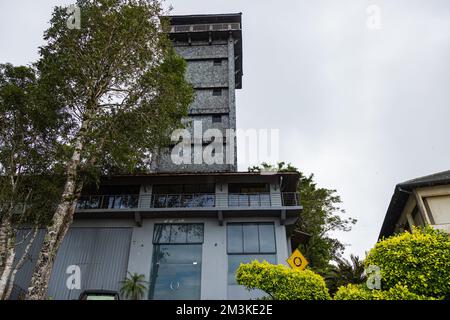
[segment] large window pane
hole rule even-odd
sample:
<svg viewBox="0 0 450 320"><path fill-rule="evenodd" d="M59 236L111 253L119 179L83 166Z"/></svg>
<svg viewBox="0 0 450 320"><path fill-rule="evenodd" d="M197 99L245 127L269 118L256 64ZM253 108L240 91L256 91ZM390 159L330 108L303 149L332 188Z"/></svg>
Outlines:
<svg viewBox="0 0 450 320"><path fill-rule="evenodd" d="M275 235L274 229L274 225L272 224L260 224L259 227L259 244L260 248L259 248L261 253L272 253L276 252Z"/></svg>
<svg viewBox="0 0 450 320"><path fill-rule="evenodd" d="M242 228L242 224L229 224L227 227L227 235L228 253L243 253L243 247Z"/></svg>
<svg viewBox="0 0 450 320"><path fill-rule="evenodd" d="M154 229L153 242L156 243L170 243L170 225L157 224Z"/></svg>
<svg viewBox="0 0 450 320"><path fill-rule="evenodd" d="M228 253L232 254L237 253L247 253L251 254L262 253L275 253L276 251L275 232L273 223L233 223L227 225L227 231Z"/></svg>
<svg viewBox="0 0 450 320"><path fill-rule="evenodd" d="M187 242L190 243L203 243L203 225L199 224L189 224L188 227Z"/></svg>
<svg viewBox="0 0 450 320"><path fill-rule="evenodd" d="M183 243L187 243L187 226L182 224L173 224L171 227L171 234L170 243L179 243L179 244Z"/></svg>
<svg viewBox="0 0 450 320"><path fill-rule="evenodd" d="M277 263L276 259L276 255L267 255L258 254L254 255L229 255L228 258L228 284L231 285L236 285L237 283L235 278L235 274L238 268L241 263L249 263L253 261L253 260L257 260L261 262L265 260L266 261L270 263L275 264Z"/></svg>
<svg viewBox="0 0 450 320"><path fill-rule="evenodd" d="M244 251L244 252L249 253L258 253L259 251L258 229L258 225L256 224L245 224L244 223L243 228Z"/></svg>
<svg viewBox="0 0 450 320"><path fill-rule="evenodd" d="M203 224L155 224L154 231L153 239L153 243L158 244L175 244L198 243L203 243L203 231L204 229Z"/></svg>

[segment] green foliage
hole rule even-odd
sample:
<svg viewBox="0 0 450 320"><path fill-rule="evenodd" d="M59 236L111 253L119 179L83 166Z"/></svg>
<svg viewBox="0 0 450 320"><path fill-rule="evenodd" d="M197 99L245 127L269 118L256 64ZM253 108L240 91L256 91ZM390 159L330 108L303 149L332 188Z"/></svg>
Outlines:
<svg viewBox="0 0 450 320"><path fill-rule="evenodd" d="M349 285L339 287L339 288L334 296L334 300L371 300L372 298L372 292L367 288L365 284L347 284Z"/></svg>
<svg viewBox="0 0 450 320"><path fill-rule="evenodd" d="M413 293L409 290L407 286L399 284L396 284L395 286L387 290L373 290L373 296L374 300L435 300L435 298L417 294Z"/></svg>
<svg viewBox="0 0 450 320"><path fill-rule="evenodd" d="M326 282L331 294L334 294L338 288L347 284L359 284L365 282L366 278L364 274L364 264L362 260L360 260L358 256L350 255L350 262L346 259L342 258L337 259L337 264L330 267L330 271L328 273L325 277Z"/></svg>
<svg viewBox="0 0 450 320"><path fill-rule="evenodd" d="M0 69L0 218L15 219L14 223L37 222L43 225L49 217L48 203L57 198L61 188L60 174L58 164L55 160L58 152L57 136L62 124L55 114L53 109L48 104L41 104L40 95L35 69L23 66L14 66L10 64L1 64ZM14 216L11 216L11 208L14 208Z"/></svg>
<svg viewBox="0 0 450 320"><path fill-rule="evenodd" d="M330 232L342 231L347 232L351 230L352 225L356 223L356 219L341 217L345 214L345 210L340 207L342 203L340 196L336 194L336 190L323 188L318 187L314 180L314 174L307 176L301 174L300 178L299 189L301 201L303 208L296 230L305 232L312 235L308 243L300 245L300 249L310 262L310 267L321 273L326 274L332 260L336 260L341 257L345 247L338 239L330 236Z"/></svg>
<svg viewBox="0 0 450 320"><path fill-rule="evenodd" d="M267 293L272 299L279 300L326 300L330 299L329 293L324 280L321 276L309 270L300 271L291 269L282 265L273 265L265 261L259 262L256 260L248 264L241 264L236 273L236 278L238 283L245 286L248 290L255 289L259 289Z"/></svg>
<svg viewBox="0 0 450 320"><path fill-rule="evenodd" d="M303 210L299 215L299 221L294 231L306 233L310 235L308 243L300 245L299 249L309 261L309 267L320 274L325 275L329 272L331 266L330 261L339 259L344 251L345 246L337 239L331 236L329 232L341 231L348 232L356 222L356 219L350 218L343 218L342 215L345 214L345 210L341 208L342 201L336 190L323 188L318 187L314 180L314 174L305 175L292 165L284 162L280 162L276 165L272 165L265 163L249 168L249 172L259 172L263 170L269 171L288 172L299 172L300 178L298 189Z"/></svg>
<svg viewBox="0 0 450 320"><path fill-rule="evenodd" d="M380 266L381 272L381 285L383 290L388 290L398 285L404 286L411 292L420 296L425 296L439 298L450 298L450 241L448 235L431 227L426 227L423 229L416 228L412 233L406 232L379 241L369 253L365 261L365 266L374 265Z"/></svg>
<svg viewBox="0 0 450 320"><path fill-rule="evenodd" d="M356 285L354 284L348 284L350 285L340 287L334 296L334 300L434 300L434 298L416 294L409 291L407 287L401 284L397 284L393 287L388 290L369 290L365 284Z"/></svg>
<svg viewBox="0 0 450 320"><path fill-rule="evenodd" d="M128 272L128 276L125 280L121 282L122 286L120 290L121 294L126 298L133 300L140 300L144 296L146 289L146 285L145 276L141 274L133 273Z"/></svg>
<svg viewBox="0 0 450 320"><path fill-rule="evenodd" d="M193 89L185 80L186 63L174 50L171 42L163 28L167 22L159 19L163 12L160 2L156 0L79 0L75 3L81 11L81 29L69 29L66 24L70 16L65 7L56 7L52 15L50 26L44 33L45 45L40 48L40 58L36 65L39 72L39 85L44 93L50 93L49 98L69 128L60 138L65 143L64 152L67 162L72 157L77 137L82 139L82 146L78 179L84 182L97 179L100 174L130 173L149 170L151 155L159 148L166 145L171 132L182 126L181 119L186 115L193 96Z"/></svg>

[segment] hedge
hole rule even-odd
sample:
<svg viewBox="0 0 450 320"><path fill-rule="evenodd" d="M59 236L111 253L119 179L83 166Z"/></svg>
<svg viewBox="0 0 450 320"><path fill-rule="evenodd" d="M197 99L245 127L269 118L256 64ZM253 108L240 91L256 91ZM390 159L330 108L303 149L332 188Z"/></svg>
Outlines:
<svg viewBox="0 0 450 320"><path fill-rule="evenodd" d="M256 260L248 264L241 264L236 273L236 277L238 284L244 285L248 290L259 289L267 293L272 299L279 300L329 300L330 296L324 280L321 276L309 270L295 270L280 264L276 266L265 261L259 262Z"/></svg>
<svg viewBox="0 0 450 320"><path fill-rule="evenodd" d="M369 290L365 284L356 285L350 283L349 285L340 287L334 296L334 300L435 300L435 298L416 294L409 291L407 287L401 284L397 284L393 287L387 290Z"/></svg>
<svg viewBox="0 0 450 320"><path fill-rule="evenodd" d="M376 265L380 267L381 273L381 290L388 290L398 285L419 296L424 296L433 297L439 299L450 298L450 242L449 237L446 233L436 230L431 227L427 227L423 229L418 228L414 229L412 233L407 232L379 241L369 253L365 261L366 268L371 265Z"/></svg>

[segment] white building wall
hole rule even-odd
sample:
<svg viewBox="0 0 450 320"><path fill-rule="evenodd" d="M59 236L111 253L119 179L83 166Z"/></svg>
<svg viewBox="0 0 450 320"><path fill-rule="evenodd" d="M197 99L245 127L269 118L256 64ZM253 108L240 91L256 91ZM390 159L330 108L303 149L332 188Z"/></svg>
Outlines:
<svg viewBox="0 0 450 320"><path fill-rule="evenodd" d="M128 271L132 273L136 273L145 275L145 280L149 282L152 263L153 243L153 232L155 223L204 223L204 242L202 248L201 298L202 299L251 299L259 297L263 294L257 291L249 292L242 286L234 285L228 285L227 280L228 266L227 243L226 235L227 231L226 224L233 222L274 222L275 228L276 249L277 263L282 264L286 264L286 260L288 256L288 245L286 239L286 233L285 226L280 224L278 218L271 218L250 217L246 218L224 218L224 226L220 226L216 218L207 219L203 218L179 219L142 219L142 226L140 227L135 225L133 219L121 220L83 220L74 222L74 226L81 227L133 227L128 266ZM148 293L145 296L147 299Z"/></svg>
<svg viewBox="0 0 450 320"><path fill-rule="evenodd" d="M229 286L227 282L228 264L226 230L226 224L230 222L274 222L277 252L277 263L286 264L285 260L288 258L288 252L285 227L279 223L279 219L275 218L261 218L229 218L224 219L224 226L219 226L217 218L206 219L202 218L182 219L143 219L142 223L142 227L134 227L131 244L128 271L144 274L147 281L150 279L153 245L152 241L154 225L156 223L204 223L204 242L202 248L201 299L247 299L259 297L261 294L257 292L250 293L241 286Z"/></svg>

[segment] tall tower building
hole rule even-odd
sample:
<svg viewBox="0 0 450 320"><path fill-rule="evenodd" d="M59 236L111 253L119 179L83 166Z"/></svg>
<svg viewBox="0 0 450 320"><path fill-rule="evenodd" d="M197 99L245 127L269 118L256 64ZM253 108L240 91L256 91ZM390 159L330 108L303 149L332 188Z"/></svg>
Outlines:
<svg viewBox="0 0 450 320"><path fill-rule="evenodd" d="M297 188L300 175L296 172L281 172L270 174L260 174L256 172L237 172L236 143L234 136L231 141L222 141L233 150L231 161L220 164L174 164L169 153L163 154L154 165L154 172L140 174L104 176L97 187L84 189L76 206L73 222L58 251L49 284L48 295L55 299L76 299L81 296L105 294L105 290L120 294L124 279L129 273L142 275L148 284L141 299L167 300L188 299L253 299L262 297L263 292L247 290L237 283L235 274L240 264L258 260L276 264L285 262L292 251L307 240L308 235L294 231L302 208ZM178 53L187 61L187 78L195 89L195 99L189 109L190 132L200 125L203 132L209 129L219 129L225 136L227 129L236 129L235 89L240 89L242 84L242 55L241 14L171 16L170 36ZM12 299L18 299L27 290L45 233L41 230L23 267L17 272ZM66 273L74 267L80 275L80 285L74 289L67 283L74 275ZM209 140L200 142L201 151L209 149ZM23 229L17 239L27 236L28 231ZM22 241L17 250L24 250L27 241Z"/></svg>
<svg viewBox="0 0 450 320"><path fill-rule="evenodd" d="M229 172L237 171L236 139L234 134L227 136L227 129L232 129L235 133L236 125L236 107L235 90L242 88L242 47L241 14L232 14L196 15L169 16L171 25L168 31L176 51L187 61L187 68L186 77L195 89L195 98L189 109L189 118L185 121L188 129L194 138L194 128L197 133L204 132L209 129L217 129L222 132L223 140L223 155L220 160L208 165L204 160L199 163L199 152L203 155L206 147L211 141L205 138L197 142L197 146L192 145L191 163L175 164L171 158L172 146L163 151L155 161L153 169L157 172Z"/></svg>

